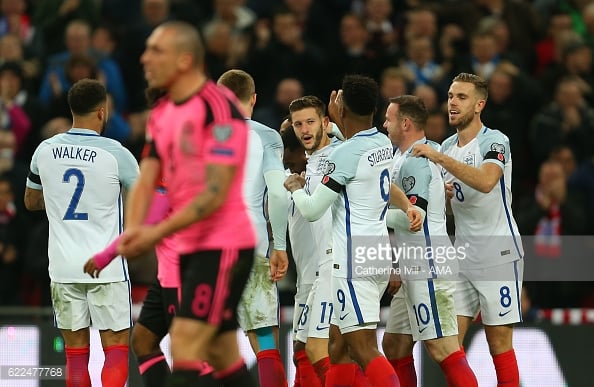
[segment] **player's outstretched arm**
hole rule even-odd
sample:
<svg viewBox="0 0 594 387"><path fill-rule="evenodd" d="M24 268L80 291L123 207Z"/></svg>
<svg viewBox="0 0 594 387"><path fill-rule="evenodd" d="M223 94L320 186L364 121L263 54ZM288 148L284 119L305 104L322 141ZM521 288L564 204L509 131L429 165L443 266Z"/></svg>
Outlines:
<svg viewBox="0 0 594 387"><path fill-rule="evenodd" d="M24 197L24 203L27 210L31 211L40 210L44 210L45 206L43 194L43 191L27 187L26 186Z"/></svg>
<svg viewBox="0 0 594 387"><path fill-rule="evenodd" d="M426 157L430 160L440 165L450 173L467 185L480 192L487 193L493 189L503 174L503 169L498 164L485 162L478 168L458 161L438 151L429 145L425 144L417 144L413 146L411 154L416 157Z"/></svg>
<svg viewBox="0 0 594 387"><path fill-rule="evenodd" d="M339 193L329 188L323 184L318 185L312 195L308 195L302 188L304 183L303 177L294 173L285 180L285 188L292 193L293 200L295 204L304 218L311 222L315 221L321 218L336 199Z"/></svg>

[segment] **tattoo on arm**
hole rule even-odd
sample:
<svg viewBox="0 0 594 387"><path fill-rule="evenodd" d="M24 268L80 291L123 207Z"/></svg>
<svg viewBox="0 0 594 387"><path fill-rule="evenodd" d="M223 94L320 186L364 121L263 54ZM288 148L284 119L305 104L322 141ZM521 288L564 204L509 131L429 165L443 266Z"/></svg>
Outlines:
<svg viewBox="0 0 594 387"><path fill-rule="evenodd" d="M44 210L45 206L43 194L43 191L31 190L27 189L25 192L25 202L28 203L30 210Z"/></svg>
<svg viewBox="0 0 594 387"><path fill-rule="evenodd" d="M220 202L224 199L223 197L226 193L227 188L225 188L225 184L230 184L230 179L227 172L221 169L226 167L218 165L206 165L206 189L200 194L194 204L194 208L197 215L200 219L207 216L220 206Z"/></svg>

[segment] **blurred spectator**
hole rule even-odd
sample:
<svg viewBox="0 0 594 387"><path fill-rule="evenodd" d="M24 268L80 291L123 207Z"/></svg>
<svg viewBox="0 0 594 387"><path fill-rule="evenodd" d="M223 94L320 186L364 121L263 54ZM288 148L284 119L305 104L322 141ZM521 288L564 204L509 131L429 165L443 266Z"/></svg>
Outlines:
<svg viewBox="0 0 594 387"><path fill-rule="evenodd" d="M14 140L6 140L14 143L13 146L14 157L21 154L26 140L31 128L31 122L22 108L15 102L13 94L14 90L10 87L11 75L6 71L2 71L2 75L0 78L0 131L6 134L11 134Z"/></svg>
<svg viewBox="0 0 594 387"><path fill-rule="evenodd" d="M39 99L42 104L48 105L52 96L52 90L56 79L60 82L62 89L68 89L71 84L67 78L66 73L66 67L67 63L72 56L86 56L92 59L100 72L108 92L113 96L116 109L121 112L127 111L127 99L121 72L117 63L108 57L104 56L99 53L94 51L91 44L91 26L86 22L82 20L74 20L68 24L65 35L65 38L67 50L52 56L48 59L48 65L44 76L39 94Z"/></svg>
<svg viewBox="0 0 594 387"><path fill-rule="evenodd" d="M389 57L392 62L396 62L399 54L399 48L398 43L399 37L398 32L392 21L392 12L393 10L391 0L367 0L365 8L366 22L366 27L371 37L370 42L371 49L376 52L383 53L384 56Z"/></svg>
<svg viewBox="0 0 594 387"><path fill-rule="evenodd" d="M118 141L124 145L126 145L130 139L131 135L131 128L129 124L119 112L113 108L113 98L108 93L108 112L109 112L107 124L104 131L101 135L105 137L113 139Z"/></svg>
<svg viewBox="0 0 594 387"><path fill-rule="evenodd" d="M203 35L205 43L205 64L207 72L212 79L217 79L227 70L238 67L239 63L243 61L247 53L249 42L246 36L239 34L234 34L230 25L224 21L218 20L213 20L206 24L203 30Z"/></svg>
<svg viewBox="0 0 594 387"><path fill-rule="evenodd" d="M557 161L547 160L539 167L538 184L535 189L533 198L528 198L525 205L521 207L517 217L519 230L522 235L534 235L535 252L539 257L561 257L561 235L585 235L587 228L587 218L583 212L580 198L568 191L567 182L567 177L564 172L562 165Z"/></svg>
<svg viewBox="0 0 594 387"><path fill-rule="evenodd" d="M369 33L365 26L364 20L359 16L353 13L348 13L341 18L339 33L340 39L340 45L335 48L331 59L331 67L333 70L330 74L331 81L328 87L335 88L340 85L344 74L366 74L377 79L383 66L381 54L369 45Z"/></svg>
<svg viewBox="0 0 594 387"><path fill-rule="evenodd" d="M494 38L497 55L503 60L504 59L512 63L526 73L531 73L532 69L528 67L527 63L525 63L523 55L513 49L510 45L510 33L508 25L500 18L496 16L483 17L478 26L477 32L491 34Z"/></svg>
<svg viewBox="0 0 594 387"><path fill-rule="evenodd" d="M21 41L16 35L8 34L0 37L0 63L11 61L19 63L22 67L24 80L26 81L24 85L30 92L37 92L39 78L41 67L38 58L27 58L25 57Z"/></svg>
<svg viewBox="0 0 594 387"><path fill-rule="evenodd" d="M304 92L303 86L299 80L292 78L287 78L279 81L276 91L274 103L264 104L259 106L254 110L253 119L266 125L272 128L279 128L284 119L289 113L288 107L292 101L303 96Z"/></svg>
<svg viewBox="0 0 594 387"><path fill-rule="evenodd" d="M565 33L560 41L562 53L561 56L562 59L560 63L554 63L545 70L540 78L547 91L553 92L555 88L561 79L568 76L579 77L590 89L594 82L594 76L592 56L592 48L586 44L583 40L574 33ZM591 94L586 96L590 103L594 102L594 98Z"/></svg>
<svg viewBox="0 0 594 387"><path fill-rule="evenodd" d="M585 31L584 38L587 44L589 44L592 49L594 49L594 2L591 2L583 8L582 13L582 17L585 27Z"/></svg>
<svg viewBox="0 0 594 387"><path fill-rule="evenodd" d="M448 118L446 114L441 110L430 110L429 113L426 125L425 126L425 134L427 139L435 142L440 144L448 137L452 134L454 134L454 131L449 129L448 122Z"/></svg>
<svg viewBox="0 0 594 387"><path fill-rule="evenodd" d="M577 77L568 77L560 81L557 87L554 101L540 110L534 117L531 126L531 141L533 153L538 163L547 158L550 152L557 144L564 143L570 146L576 155L576 159L580 162L592 156L594 148L593 140L594 130L594 109L587 104L583 96L584 90L590 88Z"/></svg>
<svg viewBox="0 0 594 387"><path fill-rule="evenodd" d="M577 168L576 160L574 153L570 147L564 144L559 144L550 151L549 159L560 163L563 169L565 175L569 178L573 175Z"/></svg>
<svg viewBox="0 0 594 387"><path fill-rule="evenodd" d="M140 63L140 58L145 48L146 40L154 28L165 21L171 19L169 0L142 0L140 17L132 20L124 27L122 36L126 37L119 42L121 47L120 51L121 55L118 59L129 101L128 106L130 112L142 112L146 107L146 103L144 95L144 90L146 86L143 69Z"/></svg>
<svg viewBox="0 0 594 387"><path fill-rule="evenodd" d="M409 77L415 86L424 85L429 85L434 87L445 95L448 86L451 81L440 65L435 60L435 48L432 40L426 37L416 37L408 40L406 48L406 56L402 62L402 67L409 72Z"/></svg>
<svg viewBox="0 0 594 387"><path fill-rule="evenodd" d="M109 57L113 58L116 50L117 44L117 40L114 29L106 25L100 25L93 31L91 40L91 44L92 50L101 56L105 57Z"/></svg>
<svg viewBox="0 0 594 387"><path fill-rule="evenodd" d="M432 42L436 42L438 37L438 21L436 13L432 9L426 8L416 8L407 12L405 29L403 39L403 43L415 38L427 38Z"/></svg>
<svg viewBox="0 0 594 387"><path fill-rule="evenodd" d="M334 47L338 42L338 38L335 33L327 33L330 31L337 31L340 20L344 12L341 8L340 1L331 1L297 0L284 0L284 3L288 10L295 16L297 24L299 27L304 40L310 42L315 42L318 46L324 50Z"/></svg>
<svg viewBox="0 0 594 387"><path fill-rule="evenodd" d="M0 18L0 36L11 34L18 36L23 46L24 47L28 48L28 54L40 55L40 51L33 47L35 35L35 28L32 24L28 14L26 12L27 5L25 0L0 0L0 11L2 16Z"/></svg>
<svg viewBox="0 0 594 387"><path fill-rule="evenodd" d="M209 22L217 21L226 23L231 27L233 34L238 35L246 34L253 26L256 20L256 14L249 8L242 4L242 1L236 0L213 0L214 15Z"/></svg>
<svg viewBox="0 0 594 387"><path fill-rule="evenodd" d="M39 102L36 97L23 88L24 82L24 77L22 69L18 62L4 62L0 67L0 98L4 106L10 106L14 105L20 107L26 116L30 123L30 129L21 142L21 148L16 156L26 163L31 159L34 150L41 140L39 136L39 132L42 125L46 118L46 113Z"/></svg>
<svg viewBox="0 0 594 387"><path fill-rule="evenodd" d="M439 100L437 94L437 93L433 87L428 85L420 85L415 87L412 94L422 99L424 103L427 110L429 111L440 110Z"/></svg>
<svg viewBox="0 0 594 387"><path fill-rule="evenodd" d="M11 180L7 176L0 175L0 306L15 305L20 305L21 273L23 249L29 241L27 239L27 226L24 219L14 204L15 197L12 188Z"/></svg>
<svg viewBox="0 0 594 387"><path fill-rule="evenodd" d="M489 79L502 58L497 50L497 45L495 37L491 32L484 31L473 34L470 41L470 54L462 57L453 73L457 74L462 72L471 73L481 76L484 80L489 80Z"/></svg>
<svg viewBox="0 0 594 387"><path fill-rule="evenodd" d="M536 76L540 76L544 70L555 63L559 64L563 61L562 54L561 43L560 41L566 32L572 31L572 20L570 15L566 12L559 9L556 9L550 16L548 20L546 36L536 44L537 61L534 73Z"/></svg>
<svg viewBox="0 0 594 387"><path fill-rule="evenodd" d="M407 71L398 67L387 67L381 74L379 85L380 89L380 98L378 98L378 103L375 116L374 114L374 126L379 130L385 133L385 129L382 124L385 120L385 114L390 98L405 94L409 94L410 79Z"/></svg>
<svg viewBox="0 0 594 387"><path fill-rule="evenodd" d="M84 20L91 26L96 26L99 13L94 0L40 0L36 2L35 13L33 17L33 24L38 28L42 38L44 50L44 56L48 57L57 53L67 48L64 44L64 37L65 31L70 22L77 19Z"/></svg>
<svg viewBox="0 0 594 387"><path fill-rule="evenodd" d="M86 78L94 79L98 78L97 68L92 58L85 55L71 55L65 65L64 73L50 73L47 81L51 93L47 102L49 118L69 116L70 110L67 98L68 91L73 84L79 80Z"/></svg>
<svg viewBox="0 0 594 387"><path fill-rule="evenodd" d="M286 8L280 8L273 14L272 34L268 43L262 47L263 42L257 43L255 47L251 49L245 66L247 72L253 75L255 81L259 86L260 102L270 103L270 97L274 95L274 91L278 83L284 78L295 78L302 84L307 93L317 95L326 94L326 86L327 78L326 74L322 69L326 69L327 57L318 46L304 40L295 15ZM271 126L276 128L282 120ZM257 32L258 37L263 37L262 32Z"/></svg>
<svg viewBox="0 0 594 387"><path fill-rule="evenodd" d="M483 121L486 126L502 131L509 139L514 161L512 172L512 191L517 198L520 193L532 188L535 182L537 163L535 163L531 154L529 129L532 118L541 106L542 90L539 84L522 72L515 66L509 62L503 61L498 64L489 81L489 94L488 101L482 113Z"/></svg>
<svg viewBox="0 0 594 387"><path fill-rule="evenodd" d="M537 186L533 198L526 198L517 213L516 218L520 234L526 236L534 236L530 238L524 238L531 243L523 243L528 265L538 265L538 270L545 274L546 278L552 278L558 265L563 265L563 258L572 259L563 253L572 247L570 241L562 237L566 235L584 235L587 231L587 219L582 209L583 206L578 197L572 194L567 188L567 180L560 163L553 161L545 161L540 168ZM583 297L583 291L576 283L560 281L552 282L546 281L531 284L534 301L543 307L562 307L567 304L570 299L575 302ZM532 278L539 279L540 275L533 271Z"/></svg>

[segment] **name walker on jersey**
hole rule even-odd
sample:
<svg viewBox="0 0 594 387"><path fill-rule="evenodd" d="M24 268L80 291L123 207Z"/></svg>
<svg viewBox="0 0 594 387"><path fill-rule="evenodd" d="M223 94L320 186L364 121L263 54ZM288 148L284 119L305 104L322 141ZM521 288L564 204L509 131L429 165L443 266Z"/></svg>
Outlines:
<svg viewBox="0 0 594 387"><path fill-rule="evenodd" d="M95 158L97 155L97 151L93 150L86 147L70 146L58 146L60 147L52 148L52 151L54 159L71 159L80 160L88 162L93 163L95 162Z"/></svg>

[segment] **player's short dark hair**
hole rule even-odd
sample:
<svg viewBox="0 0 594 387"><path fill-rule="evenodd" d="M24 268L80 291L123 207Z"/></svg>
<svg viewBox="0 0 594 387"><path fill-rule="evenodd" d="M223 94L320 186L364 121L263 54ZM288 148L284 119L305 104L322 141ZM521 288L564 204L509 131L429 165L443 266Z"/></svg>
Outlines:
<svg viewBox="0 0 594 387"><path fill-rule="evenodd" d="M379 87L376 81L370 77L354 74L352 75L346 75L343 80L342 87L342 97L345 107L354 114L360 116L370 116L374 114L376 110L379 94Z"/></svg>
<svg viewBox="0 0 594 387"><path fill-rule="evenodd" d="M167 21L159 25L158 28L168 28L175 30L176 34L175 44L177 49L181 51L189 52L194 59L194 65L199 66L203 65L205 52L200 34L196 27L189 23L175 20L177 21Z"/></svg>
<svg viewBox="0 0 594 387"><path fill-rule="evenodd" d="M487 100L488 96L488 82L479 76L474 74L468 73L460 73L454 78L452 82L461 82L470 83L474 85L477 92L482 99Z"/></svg>
<svg viewBox="0 0 594 387"><path fill-rule="evenodd" d="M233 69L227 71L221 75L217 81L217 83L226 87L232 91L238 99L240 101L244 103L248 102L255 93L255 83L253 77L245 71L237 69Z"/></svg>
<svg viewBox="0 0 594 387"><path fill-rule="evenodd" d="M68 103L73 114L74 115L85 115L98 109L99 106L106 103L107 99L107 93L103 84L96 80L85 78L75 83L70 89L68 93Z"/></svg>
<svg viewBox="0 0 594 387"><path fill-rule="evenodd" d="M292 152L297 150L303 147L302 143L299 140L296 135L293 127L290 126L285 129L281 135L282 140L284 149Z"/></svg>
<svg viewBox="0 0 594 387"><path fill-rule="evenodd" d="M429 115L424 102L421 98L413 95L402 95L390 98L389 102L398 105L399 116L409 118L415 125L416 129L424 129L428 119Z"/></svg>
<svg viewBox="0 0 594 387"><path fill-rule="evenodd" d="M315 96L311 95L307 95L296 99L291 102L289 106L289 112L292 113L308 108L314 108L319 116L324 117L326 114L326 104L319 98Z"/></svg>

